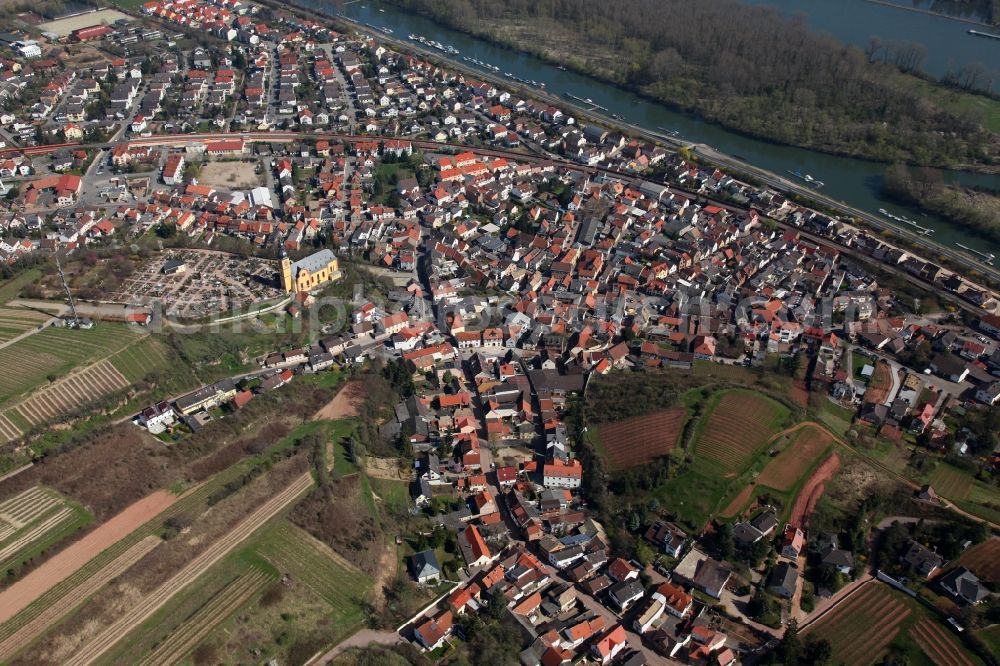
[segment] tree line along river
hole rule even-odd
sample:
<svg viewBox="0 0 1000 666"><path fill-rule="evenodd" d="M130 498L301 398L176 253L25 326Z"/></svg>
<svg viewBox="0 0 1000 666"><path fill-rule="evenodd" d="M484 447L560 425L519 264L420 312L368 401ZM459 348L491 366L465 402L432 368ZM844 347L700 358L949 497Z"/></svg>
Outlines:
<svg viewBox="0 0 1000 666"><path fill-rule="evenodd" d="M744 136L669 108L593 78L559 68L533 56L490 43L372 0L354 0L343 5L343 16L374 27L391 29L392 37L406 41L410 33L457 48L459 55L440 54L467 66L480 67L462 60L467 57L498 67L494 75L510 74L523 80L544 83L546 92L562 95L569 93L607 109L603 113L654 132L673 131L686 141L704 143L751 164L789 178L809 176L822 183L821 193L891 222L880 210L934 229L933 240L954 250L957 243L1000 257L1000 246L936 217L885 199L880 193L885 164L827 154L773 143ZM947 43L927 43L929 72L931 62L939 62L931 54L949 50L956 39L984 43L975 49L951 52L953 57L985 58L988 50L995 50L996 61L1000 63L1000 40L979 39L965 34L965 24L943 18L913 13L860 0L769 0L765 3L804 13L811 28L825 30L843 40L864 46L872 33L888 39L919 41L919 35L905 26L931 21L939 31L951 27L955 35L946 39ZM946 181L1000 189L1000 176L945 171ZM293 0L293 4L332 16L338 12L332 3L322 0ZM837 31L833 20L854 26L851 33L843 26ZM896 221L897 226L912 231L912 226ZM764 4L766 0L750 0Z"/></svg>

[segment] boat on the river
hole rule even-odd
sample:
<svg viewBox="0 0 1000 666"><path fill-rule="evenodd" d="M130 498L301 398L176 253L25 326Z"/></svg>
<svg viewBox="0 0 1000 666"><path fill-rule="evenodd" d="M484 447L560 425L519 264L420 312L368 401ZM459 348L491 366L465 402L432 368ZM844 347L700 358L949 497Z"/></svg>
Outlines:
<svg viewBox="0 0 1000 666"><path fill-rule="evenodd" d="M788 170L788 173L804 181L817 189L824 186L824 182L816 179L810 174L804 174L796 170Z"/></svg>
<svg viewBox="0 0 1000 666"><path fill-rule="evenodd" d="M968 30L968 34L975 36L989 38L993 39L1000 40L1000 35L978 31L973 29Z"/></svg>

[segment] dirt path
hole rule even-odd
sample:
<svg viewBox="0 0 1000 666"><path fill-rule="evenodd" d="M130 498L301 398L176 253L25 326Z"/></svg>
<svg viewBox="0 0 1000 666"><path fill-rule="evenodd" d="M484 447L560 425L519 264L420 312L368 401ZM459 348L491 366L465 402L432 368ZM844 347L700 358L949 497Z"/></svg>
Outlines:
<svg viewBox="0 0 1000 666"><path fill-rule="evenodd" d="M373 643L383 645L395 645L403 642L402 638L398 633L390 631L378 631L370 629L362 629L335 646L327 652L307 662L308 666L324 666L329 663L338 655L352 648L363 648Z"/></svg>
<svg viewBox="0 0 1000 666"><path fill-rule="evenodd" d="M56 555L0 594L0 624L7 621L51 588L81 568L91 559L153 518L175 502L179 497L165 490L159 490L131 505Z"/></svg>
<svg viewBox="0 0 1000 666"><path fill-rule="evenodd" d="M837 454L833 452L816 470L806 482L796 499L788 523L802 528L814 509L825 488L825 483L832 478L840 466L840 460Z"/></svg>
<svg viewBox="0 0 1000 666"><path fill-rule="evenodd" d="M0 660L7 660L26 647L40 635L112 580L123 573L159 545L162 541L158 536L148 536L133 546L92 576L44 609L42 612L0 643Z"/></svg>
<svg viewBox="0 0 1000 666"><path fill-rule="evenodd" d="M67 666L83 666L94 662L111 649L131 631L149 618L176 594L224 557L266 522L295 500L313 484L311 474L307 471L284 490L263 504L233 529L192 560L180 571L142 599L133 607L82 648L67 662Z"/></svg>
<svg viewBox="0 0 1000 666"><path fill-rule="evenodd" d="M332 400L313 415L313 420L334 420L353 417L359 415L359 408L365 398L364 385L359 381L352 381L345 385Z"/></svg>

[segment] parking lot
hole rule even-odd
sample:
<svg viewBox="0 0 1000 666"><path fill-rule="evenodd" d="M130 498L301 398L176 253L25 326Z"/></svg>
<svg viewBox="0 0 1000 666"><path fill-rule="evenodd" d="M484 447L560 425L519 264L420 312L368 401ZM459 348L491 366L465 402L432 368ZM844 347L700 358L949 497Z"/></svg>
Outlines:
<svg viewBox="0 0 1000 666"><path fill-rule="evenodd" d="M172 317L201 318L242 308L280 296L282 292L276 286L277 265L274 261L256 258L245 258L210 250L174 249L164 251L143 263L123 284L120 290L113 296L113 300L140 305L162 304L165 314ZM171 274L164 273L164 267L173 262L183 262L183 269Z"/></svg>

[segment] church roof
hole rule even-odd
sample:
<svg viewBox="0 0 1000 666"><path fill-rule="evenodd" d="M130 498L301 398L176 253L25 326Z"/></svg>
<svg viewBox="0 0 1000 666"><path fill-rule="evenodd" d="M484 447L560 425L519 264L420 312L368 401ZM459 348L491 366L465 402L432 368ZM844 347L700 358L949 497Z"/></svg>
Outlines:
<svg viewBox="0 0 1000 666"><path fill-rule="evenodd" d="M323 249L298 261L293 263L292 268L293 275L297 275L299 271L304 270L313 273L326 268L331 262L335 261L335 254L329 249Z"/></svg>

